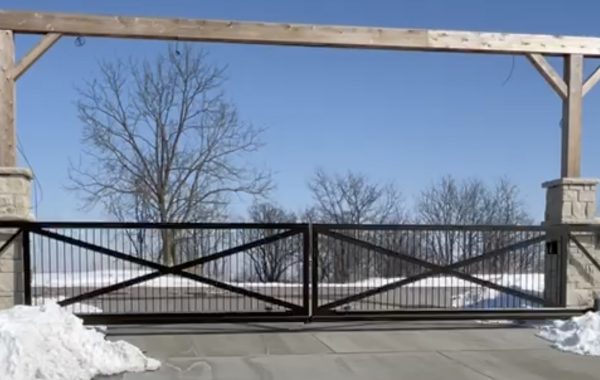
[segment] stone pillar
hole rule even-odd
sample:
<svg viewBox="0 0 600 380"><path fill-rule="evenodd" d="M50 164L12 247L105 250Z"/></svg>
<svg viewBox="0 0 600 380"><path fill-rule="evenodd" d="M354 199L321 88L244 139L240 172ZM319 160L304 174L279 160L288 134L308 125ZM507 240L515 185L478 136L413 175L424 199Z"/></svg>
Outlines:
<svg viewBox="0 0 600 380"><path fill-rule="evenodd" d="M31 172L27 169L7 167L0 167L0 220L33 220L30 204L30 186L32 178ZM14 239L14 240L0 252L0 310L11 307L16 304L20 304L24 302L23 268L21 238ZM0 229L0 247L4 246L17 230L13 229Z"/></svg>
<svg viewBox="0 0 600 380"><path fill-rule="evenodd" d="M542 185L547 191L546 198L545 225L549 226L572 225L584 225L599 224L596 215L596 188L600 181L596 179L574 178L564 178L547 182ZM596 294L600 295L600 271L595 268L591 262L575 243L563 239L561 249L567 251L566 292L566 307L592 307ZM558 256L546 255L545 268L545 299L551 300L550 304L557 302L561 287ZM598 233L594 232L578 232L573 234L593 257L600 262L600 249ZM558 234L549 238L560 239Z"/></svg>

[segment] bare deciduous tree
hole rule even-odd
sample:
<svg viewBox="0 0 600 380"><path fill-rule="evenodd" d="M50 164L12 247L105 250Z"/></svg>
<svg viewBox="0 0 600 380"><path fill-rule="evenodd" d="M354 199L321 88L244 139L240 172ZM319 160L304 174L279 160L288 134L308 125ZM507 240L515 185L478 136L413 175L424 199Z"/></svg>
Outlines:
<svg viewBox="0 0 600 380"><path fill-rule="evenodd" d="M525 210L523 203L518 192L518 188L507 179L500 179L494 187L488 187L483 181L475 179L459 181L451 176L446 176L423 191L418 199L417 208L417 216L420 222L427 224L470 225L493 224L524 224L531 223L531 219Z"/></svg>
<svg viewBox="0 0 600 380"><path fill-rule="evenodd" d="M248 257L251 264L252 272L252 279L262 282L279 282L288 279L299 272L294 270L296 265L301 262L302 248L297 236L284 239L254 248L248 253ZM295 223L297 219L295 214L287 211L273 204L267 203L254 203L249 210L249 216L252 222L268 224L275 223ZM273 229L263 229L256 230L251 234L252 240L256 240L276 234L281 231Z"/></svg>
<svg viewBox="0 0 600 380"><path fill-rule="evenodd" d="M235 106L226 100L223 93L224 69L209 64L206 52L193 50L189 45L178 46L171 45L166 54L160 54L152 61L101 64L99 77L86 83L80 90L78 113L84 127L85 161L70 169L71 187L81 194L87 206L103 205L110 214L120 220L160 222L207 221L221 216L230 196L235 193L262 194L270 187L269 174L253 168L244 161L246 155L259 149L261 131L240 120ZM178 239L172 231L164 230L159 254L163 262L171 264L176 262L174 242Z"/></svg>
<svg viewBox="0 0 600 380"><path fill-rule="evenodd" d="M405 221L402 197L392 184L383 185L375 183L364 175L349 172L344 175L331 175L321 170L317 170L309 185L315 204L307 213L313 221L324 223L349 224L397 224ZM341 243L335 246L331 244L324 244L319 253L319 265L321 278L337 282L342 282L370 277L374 275L381 275L382 269L391 267L388 261L393 259L375 256L372 252L349 245ZM369 235L363 231L352 230L343 232L355 238L369 240Z"/></svg>
<svg viewBox="0 0 600 380"><path fill-rule="evenodd" d="M351 224L368 224L399 223L404 220L403 203L401 195L392 184L382 185L375 183L365 175L349 172L345 175L329 174L319 169L315 173L308 185L315 202L314 211L314 216L318 221L326 223Z"/></svg>
<svg viewBox="0 0 600 380"><path fill-rule="evenodd" d="M529 224L533 221L526 212L516 186L506 179L499 180L495 186L490 187L480 180L471 180L459 181L448 175L422 192L417 203L417 217L420 222L426 224L465 225L518 225ZM446 265L456 261L506 246L519 240L521 236L510 231L486 231L438 231L428 234L425 249L437 263ZM511 256L503 255L466 269L472 272L508 269L507 265L512 265L511 269L522 268L532 265L533 252L516 252L511 262ZM479 267L486 264L486 270Z"/></svg>

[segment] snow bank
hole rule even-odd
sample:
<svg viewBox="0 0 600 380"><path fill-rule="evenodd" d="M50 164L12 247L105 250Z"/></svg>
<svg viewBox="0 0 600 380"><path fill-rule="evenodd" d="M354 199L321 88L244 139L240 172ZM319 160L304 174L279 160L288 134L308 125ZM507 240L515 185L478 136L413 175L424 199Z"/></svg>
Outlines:
<svg viewBox="0 0 600 380"><path fill-rule="evenodd" d="M84 303L76 303L61 307L74 314L100 314L104 310L95 306ZM57 303L67 297L62 296L58 298L49 297L51 298L36 297L32 299L32 305L37 306L41 306L47 303ZM105 325L88 325L89 328L92 328L101 332L106 333L109 328Z"/></svg>
<svg viewBox="0 0 600 380"><path fill-rule="evenodd" d="M104 312L101 308L85 303L75 303L62 307L72 313L96 314ZM58 298L48 298L38 297L32 299L32 305L42 306L46 303L57 303L67 297L62 296Z"/></svg>
<svg viewBox="0 0 600 380"><path fill-rule="evenodd" d="M32 281L32 287L64 288L79 287L104 287L128 280L154 272L153 270L143 269L138 270L120 269L108 270L82 272L70 272L64 273L50 272L34 273ZM134 287L167 288L211 288L212 286L178 276L172 275L165 275L134 285ZM270 283L250 282L230 282L224 281L235 286L246 287L287 287L291 288L296 287L300 288L304 285L300 283L278 283L274 282Z"/></svg>
<svg viewBox="0 0 600 380"><path fill-rule="evenodd" d="M153 272L148 269L116 269L112 270L102 270L83 272L52 273L46 272L33 274L32 286L53 288L70 287L98 287L111 285ZM544 282L544 273L531 273L529 274L497 274L475 275L477 278L508 286L516 285L523 289L532 290L543 290ZM177 276L166 275L135 285L141 287L189 288L212 287L202 283ZM470 287L476 285L471 282L452 276L432 276L407 285L407 287ZM332 288L377 287L402 280L403 277L374 277L359 281L339 283L329 282L323 282L319 286ZM285 288L302 287L302 283L277 283L247 282L226 282L232 285L242 287L274 287Z"/></svg>
<svg viewBox="0 0 600 380"><path fill-rule="evenodd" d="M54 303L47 303L42 306L17 306L0 312L0 379L23 380L41 379L50 380L89 380L98 375L109 375L124 372L140 372L148 370L156 370L160 365L159 361L145 357L139 349L124 341L112 342L105 340L104 335L92 329L84 327L82 321L67 310Z"/></svg>
<svg viewBox="0 0 600 380"><path fill-rule="evenodd" d="M551 342L553 342L553 347L563 351L570 352L582 355L600 356L600 312L589 312L582 316L574 317L569 320L564 321L560 320L554 321L549 325L541 327L536 335Z"/></svg>

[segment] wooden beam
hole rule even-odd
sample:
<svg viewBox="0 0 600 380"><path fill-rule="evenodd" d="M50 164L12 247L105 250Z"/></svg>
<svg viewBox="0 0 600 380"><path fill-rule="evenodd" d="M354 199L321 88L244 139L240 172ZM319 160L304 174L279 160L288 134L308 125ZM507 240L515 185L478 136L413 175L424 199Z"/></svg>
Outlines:
<svg viewBox="0 0 600 380"><path fill-rule="evenodd" d="M583 88L583 96L585 96L600 80L600 66L598 66L590 76L584 81Z"/></svg>
<svg viewBox="0 0 600 380"><path fill-rule="evenodd" d="M413 29L360 27L347 26L292 24L206 20L174 19L139 17L127 17L12 11L0 11L0 29L12 30L17 33L43 34L52 32L70 36L95 36L100 37L198 41L279 45L316 46L338 48L356 48L394 50L450 51L463 52L525 54L532 53L556 55L569 54L581 54L591 56L600 56L600 38L544 35Z"/></svg>
<svg viewBox="0 0 600 380"><path fill-rule="evenodd" d="M546 81L557 93L561 98L566 99L568 90L565 82L556 71L541 54L527 54L527 57L533 65L538 71Z"/></svg>
<svg viewBox="0 0 600 380"><path fill-rule="evenodd" d="M61 34L57 33L48 33L41 39L39 43L35 46L16 64L11 73L14 79L15 80L19 79L20 76L25 73L28 68L32 65L49 49L61 38Z"/></svg>
<svg viewBox="0 0 600 380"><path fill-rule="evenodd" d="M14 64L15 51L14 44L13 32L9 30L0 30L0 167L12 167L16 166L16 146L15 117L15 82L11 74Z"/></svg>
<svg viewBox="0 0 600 380"><path fill-rule="evenodd" d="M561 177L580 177L581 141L582 117L583 83L583 55L575 54L565 56L564 61L564 79L568 86L568 94L567 98L563 100L563 109L561 169Z"/></svg>

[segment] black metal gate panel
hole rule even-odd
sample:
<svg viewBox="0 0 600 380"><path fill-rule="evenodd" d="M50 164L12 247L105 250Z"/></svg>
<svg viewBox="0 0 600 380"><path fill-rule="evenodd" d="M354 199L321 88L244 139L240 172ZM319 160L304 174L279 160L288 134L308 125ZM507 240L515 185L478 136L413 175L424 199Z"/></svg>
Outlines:
<svg viewBox="0 0 600 380"><path fill-rule="evenodd" d="M2 229L12 228L15 233L0 249L0 254L8 245L21 243L23 251L25 303L35 305L54 300L92 324L293 321L300 322L387 319L408 320L439 319L531 319L576 315L586 310L565 308L568 251L576 249L579 256L590 261L590 266L600 271L600 265L581 242L582 235L564 227L524 226L342 225L318 224L201 224L195 223L161 224L144 223L0 222Z"/></svg>
<svg viewBox="0 0 600 380"><path fill-rule="evenodd" d="M559 286L549 290L544 284L545 274L552 265L557 276L565 276L561 260L548 260L547 244L550 240L543 227L477 226L370 226L316 225L313 232L312 289L312 308L314 316L343 317L378 315L393 315L410 318L446 318L454 316L468 317L491 315L516 315L527 311L530 315L561 306L564 297Z"/></svg>
<svg viewBox="0 0 600 380"><path fill-rule="evenodd" d="M304 225L212 224L208 225L190 224L165 225L139 224L53 224L32 226L23 230L27 237L31 267L36 269L31 274L31 304L39 304L51 298L63 306L68 307L91 323L190 322L286 319L296 317L305 318L309 311L309 278L308 229Z"/></svg>

